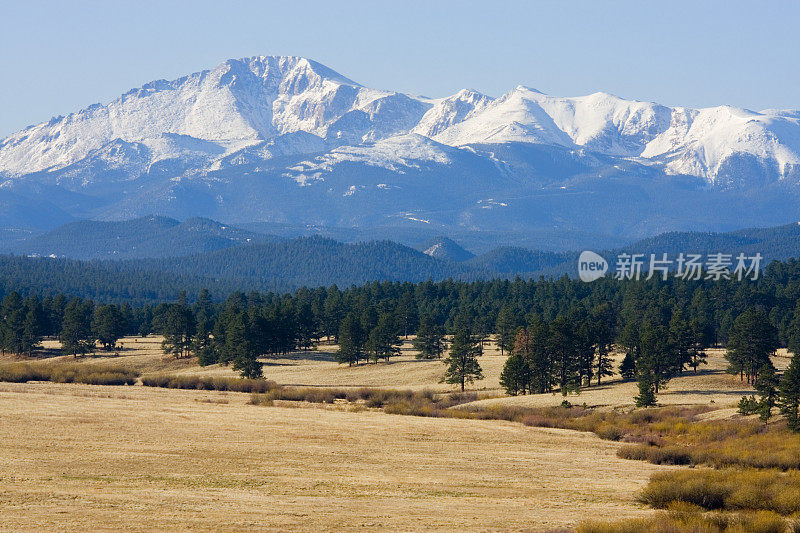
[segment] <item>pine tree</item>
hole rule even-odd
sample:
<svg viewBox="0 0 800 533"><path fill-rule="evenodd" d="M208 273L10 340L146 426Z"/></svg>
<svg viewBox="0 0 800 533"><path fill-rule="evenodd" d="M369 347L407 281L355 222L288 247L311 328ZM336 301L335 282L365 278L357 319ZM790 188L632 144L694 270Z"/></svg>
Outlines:
<svg viewBox="0 0 800 533"><path fill-rule="evenodd" d="M375 306L370 304L365 307L361 315L361 330L363 333L363 343L365 343L369 334L378 324L378 314Z"/></svg>
<svg viewBox="0 0 800 533"><path fill-rule="evenodd" d="M162 328L162 332L164 339L162 342L162 350L167 354L171 354L178 358L190 357L190 349L195 328L194 317L189 307L184 303L177 303L169 306L164 318L164 322Z"/></svg>
<svg viewBox="0 0 800 533"><path fill-rule="evenodd" d="M633 355L633 351L627 351L620 365L619 371L621 375L624 380L630 380L636 378L636 364Z"/></svg>
<svg viewBox="0 0 800 533"><path fill-rule="evenodd" d="M597 384L600 385L602 377L609 377L614 375L613 366L613 361L611 357L616 329L617 316L614 308L607 302L596 306L592 309L591 318L593 326L593 335L597 350L596 374L597 378Z"/></svg>
<svg viewBox="0 0 800 533"><path fill-rule="evenodd" d="M139 336L146 338L148 336L152 333L153 329L152 320L153 322L153 314L152 309L149 307L147 307L142 315L137 332Z"/></svg>
<svg viewBox="0 0 800 533"><path fill-rule="evenodd" d="M351 366L358 363L363 355L363 332L360 321L356 318L354 314L350 312L342 321L340 326L338 335L339 341L339 349L335 355L336 361L342 364L347 364Z"/></svg>
<svg viewBox="0 0 800 533"><path fill-rule="evenodd" d="M793 312L791 320L788 326L786 335L788 348L791 353L800 353L800 300L798 300Z"/></svg>
<svg viewBox="0 0 800 533"><path fill-rule="evenodd" d="M576 333L570 320L565 315L559 315L550 324L550 332L548 344L548 348L552 356L553 368L556 381L560 388L562 395L566 395L570 392L580 391L580 363L579 359L580 349L578 345Z"/></svg>
<svg viewBox="0 0 800 533"><path fill-rule="evenodd" d="M412 292L404 292L399 299L395 313L397 323L403 336L407 339L410 332L416 327L418 319L417 305Z"/></svg>
<svg viewBox="0 0 800 533"><path fill-rule="evenodd" d="M133 309L130 304L126 302L121 306L119 306L119 310L121 317L121 330L122 336L134 335L137 333L139 325L134 314Z"/></svg>
<svg viewBox="0 0 800 533"><path fill-rule="evenodd" d="M620 365L620 373L623 379L628 380L636 378L636 362L639 356L640 351L639 332L637 323L632 321L626 323L620 332L619 343L625 350L625 355Z"/></svg>
<svg viewBox="0 0 800 533"><path fill-rule="evenodd" d="M578 378L578 384L582 386L591 386L594 369L596 354L594 332L585 317L573 316L572 319L574 324L576 324L575 338L579 377Z"/></svg>
<svg viewBox="0 0 800 533"><path fill-rule="evenodd" d="M294 319L297 329L297 338L300 348L308 350L313 346L314 340L317 336L317 323L310 302L304 301L298 306Z"/></svg>
<svg viewBox="0 0 800 533"><path fill-rule="evenodd" d="M715 343L716 334L714 325L713 308L705 291L701 286L694 291L689 308L689 319L693 332L695 342L703 349L710 347Z"/></svg>
<svg viewBox="0 0 800 533"><path fill-rule="evenodd" d="M214 327L214 310L210 293L207 289L203 289L200 293L193 307L193 313L196 325L194 335L191 342L190 352L197 356L199 365L205 366L217 363L219 360L219 356L216 345L213 341L212 334Z"/></svg>
<svg viewBox="0 0 800 533"><path fill-rule="evenodd" d="M746 379L748 383L752 383L756 380L758 371L765 365L771 363L770 357L779 346L777 329L772 325L764 311L753 309L748 309L735 319L728 343L726 357L730 364L728 369L730 373L740 374L740 379Z"/></svg>
<svg viewBox="0 0 800 533"><path fill-rule="evenodd" d="M669 322L668 339L673 355L674 365L677 372L682 373L685 366L693 363L693 356L694 336L690 324L685 318L683 312L678 308L673 314Z"/></svg>
<svg viewBox="0 0 800 533"><path fill-rule="evenodd" d="M240 311L226 325L224 349L227 355L226 359L233 363L233 369L240 372L241 376L247 378L262 378L263 365L258 359L258 354L253 345L249 318L246 311Z"/></svg>
<svg viewBox="0 0 800 533"><path fill-rule="evenodd" d="M15 291L10 293L4 298L0 307L0 339L2 342L2 351L4 355L6 351L19 354L24 353L24 336L26 309L19 294Z"/></svg>
<svg viewBox="0 0 800 533"><path fill-rule="evenodd" d="M399 355L402 342L398 336L392 315L386 314L380 316L378 323L375 328L371 331L368 340L368 349L375 363L380 359L384 359L388 363L391 356Z"/></svg>
<svg viewBox="0 0 800 533"><path fill-rule="evenodd" d="M199 366L205 366L217 363L219 358L216 346L211 337L211 332L210 321L199 317L195 334L192 341L191 350L197 357Z"/></svg>
<svg viewBox="0 0 800 533"><path fill-rule="evenodd" d="M93 306L91 302L85 302L77 297L68 302L65 308L60 337L62 346L62 352L68 355L83 356L94 348L94 341L91 328L91 323L93 311Z"/></svg>
<svg viewBox="0 0 800 533"><path fill-rule="evenodd" d="M482 370L478 361L478 356L480 352L478 342L470 332L466 329L460 329L455 332L450 349L449 356L443 361L447 366L447 370L441 382L451 384L459 384L463 392L467 383L471 383L477 380L483 379L483 375Z"/></svg>
<svg viewBox="0 0 800 533"><path fill-rule="evenodd" d="M552 391L554 373L553 362L549 348L550 344L550 327L536 315L532 315L528 320L529 324L527 330L519 329L515 341L514 351L523 354L530 370L530 381L529 392L534 393L543 393Z"/></svg>
<svg viewBox="0 0 800 533"><path fill-rule="evenodd" d="M637 384L639 393L635 398L635 405L638 407L648 407L656 405L656 398L654 381L652 375L652 373L643 369L637 373Z"/></svg>
<svg viewBox="0 0 800 533"><path fill-rule="evenodd" d="M419 328L416 337L412 342L414 349L418 351L416 357L420 359L427 359L440 358L445 348L445 337L443 329L436 323L431 315L425 313L420 320Z"/></svg>
<svg viewBox="0 0 800 533"><path fill-rule="evenodd" d="M333 337L338 336L339 327L344 315L344 308L342 302L341 295L337 287L333 284L327 291L323 307L322 331L327 336L329 341Z"/></svg>
<svg viewBox="0 0 800 533"><path fill-rule="evenodd" d="M693 368L694 373L697 374L699 366L707 364L706 349L709 346L708 341L708 334L706 330L707 326L701 321L694 319L690 320L690 327L692 334L692 341L689 352L689 366Z"/></svg>
<svg viewBox="0 0 800 533"><path fill-rule="evenodd" d="M34 296L27 299L25 303L26 312L24 322L21 349L31 357L33 350L38 348L42 340L46 326L46 316L43 308L38 298Z"/></svg>
<svg viewBox="0 0 800 533"><path fill-rule="evenodd" d="M515 338L515 331L517 327L517 320L515 314L509 305L504 305L499 311L495 326L496 340L497 344L503 356L506 351L512 351Z"/></svg>
<svg viewBox="0 0 800 533"><path fill-rule="evenodd" d="M500 384L506 391L510 395L524 394L530 389L531 373L528 364L524 356L518 353L512 353L506 361L500 376Z"/></svg>
<svg viewBox="0 0 800 533"><path fill-rule="evenodd" d="M58 336L61 330L62 323L64 312L67 303L67 299L63 294L59 294L52 298L45 298L43 305L47 319L47 330L45 334L48 336Z"/></svg>
<svg viewBox="0 0 800 533"><path fill-rule="evenodd" d="M655 395L659 392L661 387L668 382L678 367L678 359L677 352L670 342L667 328L645 321L640 328L639 356L636 362L636 368L637 380L653 387Z"/></svg>
<svg viewBox="0 0 800 533"><path fill-rule="evenodd" d="M793 431L800 432L800 355L795 352L787 369L784 373L779 386L778 397L778 404L781 412L785 417L787 421L787 426Z"/></svg>
<svg viewBox="0 0 800 533"><path fill-rule="evenodd" d="M766 423L772 417L772 408L776 405L777 399L777 388L779 383L774 366L770 363L762 366L759 372L755 383L755 387L760 397L758 410L761 420Z"/></svg>
<svg viewBox="0 0 800 533"><path fill-rule="evenodd" d="M95 310L92 324L92 328L94 336L100 343L106 351L113 350L117 342L124 334L126 327L123 315L116 305L104 305L102 304L97 306Z"/></svg>

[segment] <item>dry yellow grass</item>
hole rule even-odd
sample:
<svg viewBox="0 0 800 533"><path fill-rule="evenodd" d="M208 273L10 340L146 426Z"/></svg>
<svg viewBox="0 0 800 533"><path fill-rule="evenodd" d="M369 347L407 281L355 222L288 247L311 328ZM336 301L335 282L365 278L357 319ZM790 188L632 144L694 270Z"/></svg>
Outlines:
<svg viewBox="0 0 800 533"><path fill-rule="evenodd" d="M395 416L373 411L353 411L347 406L264 407L248 405L248 394L44 383L0 384L0 392L0 530L102 529L163 530L338 530L342 529L447 530L534 530L574 525L588 518L621 518L651 513L634 499L652 473L666 468L615 457L618 445L584 433L527 427L505 422ZM439 382L445 368L441 361L417 361L407 343L402 355L388 364L345 366L332 361L335 345L265 361L264 376L283 385L453 390ZM715 349L700 374L675 377L657 398L661 404L712 404L722 409L706 414L710 417L731 416L740 397L753 391L725 372L724 352ZM194 360L176 360L161 353L159 337L123 339L119 356L103 353L77 360L93 364L103 359L141 372L235 376L232 368L215 365L201 369ZM486 377L472 387L487 397L474 405L553 406L563 402L560 394L504 397L498 381L506 358L489 349L480 361ZM568 397L572 403L594 406L631 406L637 386L616 379ZM75 363L73 357L51 357L50 364ZM780 353L775 365L784 368L789 358ZM51 340L46 345L52 354L59 345Z"/></svg>
<svg viewBox="0 0 800 533"><path fill-rule="evenodd" d="M504 422L422 418L315 408L262 407L247 405L247 394L38 383L34 384L0 384L0 480L0 528L4 530L105 529L150 530L339 530L343 529L444 530L505 530L567 526L588 518L639 516L650 513L633 500L651 473L665 468L615 457L616 445L585 433L531 428Z"/></svg>
<svg viewBox="0 0 800 533"><path fill-rule="evenodd" d="M402 356L391 359L391 363L363 364L353 367L336 363L333 356L338 346L322 345L317 350L297 352L288 356L264 359L264 376L283 385L344 387L377 387L419 390L426 388L442 391L452 390L453 386L439 383L445 368L441 360L417 360L408 341L402 348ZM198 367L195 360L177 360L163 354L160 347L161 337L154 336L146 338L127 337L121 340L122 349L118 358L113 353L97 352L96 356L136 369L144 374L163 372L182 374L224 376L237 377L237 373L229 366L213 365L206 367ZM500 355L494 347L488 347L480 361L486 378L475 383L473 388L500 393L499 377L506 357ZM57 341L45 341L45 348L56 349L60 346ZM49 359L54 362L61 360L75 362L73 357L58 357ZM96 361L97 357L88 356L78 361Z"/></svg>
<svg viewBox="0 0 800 533"><path fill-rule="evenodd" d="M444 366L440 360L416 360L409 342L406 342L401 357L393 358L389 364L363 364L353 367L336 363L332 358L337 346L322 345L318 350L294 353L286 357L265 359L264 376L282 385L334 387L378 387L444 391L453 390L452 386L438 383L444 372ZM673 379L658 395L658 403L665 405L711 405L722 408L735 407L742 395L754 393L753 389L737 377L724 373L727 363L722 349L709 350L707 365L701 366L697 376L690 371ZM113 358L114 363L130 366L144 374L162 372L199 375L238 376L230 367L215 365L199 368L193 359L179 361L163 355L160 349L161 337L154 336L144 339L131 337L122 340L123 349L118 357ZM584 388L580 394L567 397L572 403L593 406L631 406L638 391L635 382L623 382L616 376L605 380L601 387ZM506 359L492 346L487 345L484 356L479 359L485 378L476 382L471 388L491 397L505 395L499 384L499 377ZM558 393L485 399L479 402L484 405L551 406L560 404L564 398ZM789 358L785 350L781 350L773 361L780 370L788 365ZM621 357L619 353L613 367L618 368ZM58 343L51 341L46 347L56 348ZM73 362L72 358L54 358ZM102 358L114 355L101 353ZM85 362L97 359L86 357Z"/></svg>

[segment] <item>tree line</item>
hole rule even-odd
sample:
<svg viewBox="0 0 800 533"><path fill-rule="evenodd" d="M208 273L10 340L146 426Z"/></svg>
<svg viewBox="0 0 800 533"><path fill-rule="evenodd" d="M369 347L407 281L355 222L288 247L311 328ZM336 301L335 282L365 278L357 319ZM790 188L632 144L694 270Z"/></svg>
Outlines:
<svg viewBox="0 0 800 533"><path fill-rule="evenodd" d="M598 384L615 371L639 383L638 404L652 405L661 388L672 376L703 367L705 350L711 346L728 346L731 370L755 385L774 348L785 346L796 352L800 343L800 261L772 262L758 281L689 281L680 279L636 281L606 279L585 283L564 277L558 279L424 282L417 283L375 282L343 289L336 286L300 289L291 293L231 293L225 301L216 301L207 289L191 298L184 292L174 301L136 306L100 303L59 294L42 297L6 293L0 306L0 347L7 352L34 354L43 337L60 337L66 354L82 355L96 347L112 351L122 335L159 333L164 336L164 351L178 357L197 357L200 364L231 364L246 377L260 376L262 358L308 348L324 339L340 344L336 357L342 364L387 361L398 354L401 340L412 335L420 358L442 358L460 366L466 384L480 373L471 356L479 356L489 337L493 335L503 353L511 354L502 377L508 391L516 394L557 390L565 393ZM611 348L624 351L625 357L619 369L611 368Z"/></svg>

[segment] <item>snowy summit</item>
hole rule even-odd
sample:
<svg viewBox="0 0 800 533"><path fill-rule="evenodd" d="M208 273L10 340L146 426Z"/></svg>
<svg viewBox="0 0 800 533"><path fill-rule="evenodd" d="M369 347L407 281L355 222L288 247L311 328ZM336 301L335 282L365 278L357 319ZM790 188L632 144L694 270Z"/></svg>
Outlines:
<svg viewBox="0 0 800 533"><path fill-rule="evenodd" d="M159 80L130 91L106 105L97 105L27 128L0 141L0 202L21 211L32 202L47 202L54 216L64 218L120 218L148 214L324 224L365 225L424 219L467 227L482 223L474 210L507 207L508 214L525 219L525 205L514 206L511 194L551 187L569 190L578 181L584 188L611 178L668 180L671 175L693 180L706 191L747 191L800 182L800 112L785 110L752 111L723 106L702 109L674 108L597 93L580 97L556 97L520 85L497 99L469 89L441 99L426 99L395 92L370 89L314 61L297 57L261 56L235 60L171 81ZM438 214L447 198L459 204L451 215ZM7 225L25 226L27 221L4 219Z"/></svg>

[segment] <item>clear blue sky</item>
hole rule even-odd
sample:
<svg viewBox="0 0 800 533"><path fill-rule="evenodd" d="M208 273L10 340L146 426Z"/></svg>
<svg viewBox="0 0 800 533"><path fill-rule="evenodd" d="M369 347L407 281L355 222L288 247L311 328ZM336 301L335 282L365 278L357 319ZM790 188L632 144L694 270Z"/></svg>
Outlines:
<svg viewBox="0 0 800 533"><path fill-rule="evenodd" d="M367 86L433 96L445 96L467 86L497 96L521 83L555 95L580 95L602 90L624 97L697 107L726 103L753 109L772 107L800 108L800 2L793 1L550 1L396 1L299 0L275 2L221 1L84 1L0 0L0 137L55 115L68 113L95 102L108 102L123 92L153 79L169 79L217 65L226 58L275 54L298 55L312 58Z"/></svg>

